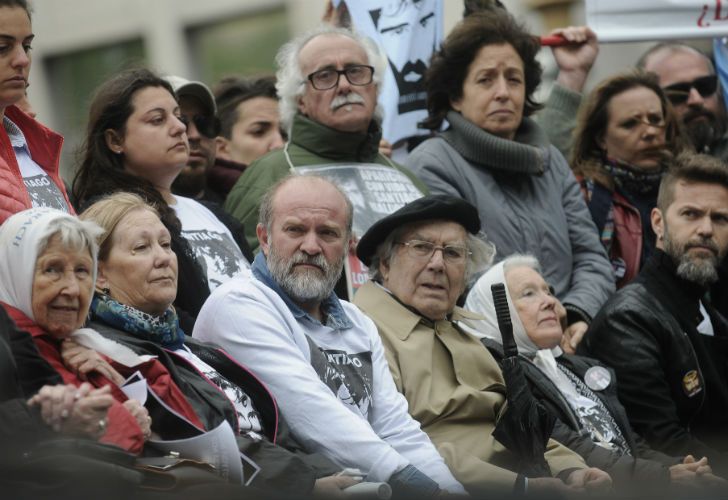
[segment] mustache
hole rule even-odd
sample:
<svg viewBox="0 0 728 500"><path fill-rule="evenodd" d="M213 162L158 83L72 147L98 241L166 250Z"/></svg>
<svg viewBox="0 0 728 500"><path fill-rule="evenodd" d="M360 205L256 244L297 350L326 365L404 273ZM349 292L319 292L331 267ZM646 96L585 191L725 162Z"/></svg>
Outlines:
<svg viewBox="0 0 728 500"><path fill-rule="evenodd" d="M685 246L685 251L691 248L700 247L707 248L713 252L717 255L719 255L719 248L716 242L711 238L702 238L688 241Z"/></svg>
<svg viewBox="0 0 728 500"><path fill-rule="evenodd" d="M695 107L690 107L683 117L683 122L686 123L691 121L697 118L704 117L708 119L711 123L715 121L716 117L714 113L701 106L693 106Z"/></svg>
<svg viewBox="0 0 728 500"><path fill-rule="evenodd" d="M342 106L349 104L364 104L365 102L364 98L353 92L351 92L345 95L338 95L331 101L330 108L332 111Z"/></svg>
<svg viewBox="0 0 728 500"><path fill-rule="evenodd" d="M295 265L302 264L313 265L321 268L324 273L327 273L329 269L328 263L323 255L324 254L310 255L299 251L295 254L294 254L289 262L289 270L293 268Z"/></svg>

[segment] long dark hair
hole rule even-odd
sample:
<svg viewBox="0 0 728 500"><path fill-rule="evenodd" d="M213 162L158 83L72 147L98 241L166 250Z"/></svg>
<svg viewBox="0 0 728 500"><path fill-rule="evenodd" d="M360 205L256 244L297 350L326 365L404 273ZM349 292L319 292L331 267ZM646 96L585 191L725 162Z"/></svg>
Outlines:
<svg viewBox="0 0 728 500"><path fill-rule="evenodd" d="M541 81L542 67L535 57L540 49L539 42L504 9L492 9L474 13L463 19L451 32L443 43L441 49L434 54L426 74L426 82L428 118L423 121L420 126L427 129L438 130L447 114L452 108L450 103L462 97L464 84L470 65L482 47L490 45L510 44L522 60L524 68L525 94L524 116L528 116L542 107L532 96Z"/></svg>
<svg viewBox="0 0 728 500"><path fill-rule="evenodd" d="M86 137L79 154L80 164L72 183L72 193L79 210L82 210L100 196L119 191L133 192L141 196L159 211L165 223L170 223L179 229L179 221L152 183L145 179L129 173L124 168L124 155L112 152L106 141L106 130L112 130L122 137L126 134L126 122L134 110L132 101L137 92L149 87L161 87L169 91L172 96L176 96L170 84L153 72L145 68L134 68L120 72L99 86L91 103Z"/></svg>

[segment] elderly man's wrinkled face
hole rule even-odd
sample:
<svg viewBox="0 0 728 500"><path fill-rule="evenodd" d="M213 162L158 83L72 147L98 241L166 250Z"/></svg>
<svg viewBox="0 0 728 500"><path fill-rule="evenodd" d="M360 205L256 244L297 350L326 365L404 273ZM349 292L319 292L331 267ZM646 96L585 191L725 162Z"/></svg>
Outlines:
<svg viewBox="0 0 728 500"><path fill-rule="evenodd" d="M352 85L344 74L339 75L338 83L328 90L316 90L308 78L312 73L323 70L341 70L360 65L370 65L366 52L355 40L343 35L330 34L316 37L303 46L299 54L299 62L306 87L304 93L299 99L299 112L315 121L334 129L346 132L366 132L372 119L377 101L377 88L373 82L363 85Z"/></svg>
<svg viewBox="0 0 728 500"><path fill-rule="evenodd" d="M465 289L465 274L467 258L467 232L459 223L447 221L433 221L414 225L397 240L390 262L381 262L380 267L384 286L388 289L403 303L414 308L427 318L434 321L444 319L454 308L458 297Z"/></svg>
<svg viewBox="0 0 728 500"><path fill-rule="evenodd" d="M257 233L272 276L291 299L298 304L317 304L330 295L341 273L344 259L348 250L347 209L345 200L336 188L324 180L302 177L288 182L279 189L274 198L274 214L270 229L258 224Z"/></svg>
<svg viewBox="0 0 728 500"><path fill-rule="evenodd" d="M152 315L161 315L168 309L176 297L178 269L176 254L172 251L170 233L152 210L140 209L131 211L120 220L111 236L111 248L109 254L104 261L99 261L99 271L96 284L101 288L109 288L112 299Z"/></svg>
<svg viewBox="0 0 728 500"><path fill-rule="evenodd" d="M93 261L88 248L77 250L66 248L58 236L53 236L50 240L47 248L37 259L34 273L31 306L34 319L39 326L55 337L61 339L66 337L83 325L88 312L93 289Z"/></svg>

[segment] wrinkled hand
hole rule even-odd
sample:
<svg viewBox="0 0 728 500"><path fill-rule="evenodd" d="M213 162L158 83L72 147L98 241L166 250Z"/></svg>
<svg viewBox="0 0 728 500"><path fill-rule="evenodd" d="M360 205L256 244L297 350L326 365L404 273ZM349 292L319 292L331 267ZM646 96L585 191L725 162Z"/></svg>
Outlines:
<svg viewBox="0 0 728 500"><path fill-rule="evenodd" d="M582 91L589 72L595 61L599 51L599 47L596 35L590 28L585 26L577 27L570 27L553 30L549 35L559 35L565 38L569 43L560 46L552 47L552 52L559 70L557 80L559 84L577 93Z"/></svg>
<svg viewBox="0 0 728 500"><path fill-rule="evenodd" d="M31 406L40 406L42 420L57 432L72 435L84 435L96 439L102 436L106 430L106 421L108 410L114 402L109 386L94 390L89 384L85 383L77 388L71 385L45 386L27 402Z"/></svg>
<svg viewBox="0 0 728 500"><path fill-rule="evenodd" d="M380 142L378 147L379 153L389 158L391 158L392 152L392 144L390 143L386 140L382 138Z"/></svg>
<svg viewBox="0 0 728 500"><path fill-rule="evenodd" d="M88 380L88 373L95 372L99 373L119 386L124 383L124 379L98 352L80 345L71 339L65 339L61 344L61 354L64 364L69 370L73 371L83 380Z"/></svg>
<svg viewBox="0 0 728 500"><path fill-rule="evenodd" d="M582 340L584 335L588 329L588 324L583 321L577 321L565 329L561 341L561 349L568 354L575 354L577 347Z"/></svg>
<svg viewBox="0 0 728 500"><path fill-rule="evenodd" d="M349 476L336 475L316 479L312 493L312 497L316 499L342 499L347 497L346 493L344 489L360 482L362 478L358 478Z"/></svg>
<svg viewBox="0 0 728 500"><path fill-rule="evenodd" d="M134 399L129 399L122 404L130 414L134 417L142 431L145 442L150 438L152 433L151 428L152 420L148 413L147 409L138 401Z"/></svg>
<svg viewBox="0 0 728 500"><path fill-rule="evenodd" d="M566 480L566 484L576 491L608 491L612 485L612 480L608 473L598 468L590 467L592 468L579 469L571 473Z"/></svg>
<svg viewBox="0 0 728 500"><path fill-rule="evenodd" d="M106 386L101 388L89 391L88 394L79 398L74 406L70 416L62 423L61 432L65 434L76 435L84 435L94 439L99 439L105 434L108 426L107 413L114 401L110 386Z"/></svg>

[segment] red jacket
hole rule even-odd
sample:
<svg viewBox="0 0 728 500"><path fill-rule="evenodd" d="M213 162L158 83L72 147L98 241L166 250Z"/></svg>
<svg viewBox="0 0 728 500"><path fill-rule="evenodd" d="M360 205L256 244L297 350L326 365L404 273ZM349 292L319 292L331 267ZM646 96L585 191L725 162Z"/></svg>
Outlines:
<svg viewBox="0 0 728 500"><path fill-rule="evenodd" d="M30 117L14 106L10 106L5 109L5 115L18 126L24 135L32 158L47 174L60 190L73 214L73 209L59 173L59 161L63 138L59 135ZM12 145L4 127L0 127L0 223L15 213L32 207L31 200L22 178Z"/></svg>
<svg viewBox="0 0 728 500"><path fill-rule="evenodd" d="M87 381L97 388L110 385L115 400L108 412L108 429L99 441L115 445L134 453L140 453L145 443L142 431L135 419L126 409L122 403L129 398L110 380L97 373L93 373ZM138 369L146 379L149 389L154 391L167 405L190 421L199 428L203 430L203 425L181 391L175 384L166 368L155 359L132 368L125 367L103 356L122 376L127 377ZM30 333L41 355L63 378L64 383L79 386L84 382L76 374L65 367L60 352L60 342L43 330L20 310L6 304L1 303L19 328Z"/></svg>

